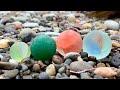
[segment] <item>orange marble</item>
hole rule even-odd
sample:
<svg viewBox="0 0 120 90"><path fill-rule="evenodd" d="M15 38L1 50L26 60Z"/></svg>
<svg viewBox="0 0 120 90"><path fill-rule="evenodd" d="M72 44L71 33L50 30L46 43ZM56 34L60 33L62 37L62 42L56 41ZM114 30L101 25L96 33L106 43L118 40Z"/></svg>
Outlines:
<svg viewBox="0 0 120 90"><path fill-rule="evenodd" d="M61 33L58 37L56 41L57 49L61 49L65 54L71 52L75 52L80 53L82 49L83 44L82 39L80 34L72 30L65 30L65 31Z"/></svg>

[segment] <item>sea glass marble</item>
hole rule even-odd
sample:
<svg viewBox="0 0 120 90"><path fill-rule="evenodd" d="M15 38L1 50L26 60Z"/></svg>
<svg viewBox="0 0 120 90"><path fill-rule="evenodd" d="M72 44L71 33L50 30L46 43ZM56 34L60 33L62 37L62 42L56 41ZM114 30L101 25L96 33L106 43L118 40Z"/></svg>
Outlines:
<svg viewBox="0 0 120 90"><path fill-rule="evenodd" d="M88 56L95 56L97 60L99 60L105 58L110 52L112 48L112 42L110 38L105 32L98 30L94 30L90 32L84 37L83 42L83 51L88 53Z"/></svg>
<svg viewBox="0 0 120 90"><path fill-rule="evenodd" d="M11 58L18 61L19 62L20 62L24 59L28 57L30 57L31 51L30 53L30 48L26 43L22 42L15 42L10 48L10 54Z"/></svg>
<svg viewBox="0 0 120 90"><path fill-rule="evenodd" d="M33 57L37 60L46 61L46 60L50 60L52 57L56 52L56 43L55 42L50 36L46 35L40 35L36 37L32 40L32 42L30 46L31 53Z"/></svg>
<svg viewBox="0 0 120 90"><path fill-rule="evenodd" d="M82 49L82 43L83 45L82 39L80 34L72 30L66 30L62 32L58 37L56 41L57 49L57 50L60 54L65 55L67 53L71 52L75 52L80 53L80 52Z"/></svg>

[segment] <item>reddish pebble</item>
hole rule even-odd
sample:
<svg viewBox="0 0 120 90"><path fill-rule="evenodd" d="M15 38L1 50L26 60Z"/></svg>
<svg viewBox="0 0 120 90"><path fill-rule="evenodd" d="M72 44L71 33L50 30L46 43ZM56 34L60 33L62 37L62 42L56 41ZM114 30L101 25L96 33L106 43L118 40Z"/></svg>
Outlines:
<svg viewBox="0 0 120 90"><path fill-rule="evenodd" d="M77 23L80 23L80 20L78 19L77 18L75 22Z"/></svg>

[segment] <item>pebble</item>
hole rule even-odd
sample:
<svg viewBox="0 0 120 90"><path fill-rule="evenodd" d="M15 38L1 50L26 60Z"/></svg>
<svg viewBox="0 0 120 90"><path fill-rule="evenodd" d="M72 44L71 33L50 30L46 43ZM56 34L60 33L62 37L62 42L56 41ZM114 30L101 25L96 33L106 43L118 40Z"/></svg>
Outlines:
<svg viewBox="0 0 120 90"><path fill-rule="evenodd" d="M69 79L69 77L64 73L63 72L61 80L62 79Z"/></svg>
<svg viewBox="0 0 120 90"><path fill-rule="evenodd" d="M19 64L14 68L20 70L22 69L22 66Z"/></svg>
<svg viewBox="0 0 120 90"><path fill-rule="evenodd" d="M35 36L36 34L36 32L29 28L25 28L21 30L18 36L21 37L23 37L31 33L31 34Z"/></svg>
<svg viewBox="0 0 120 90"><path fill-rule="evenodd" d="M110 61L110 64L116 67L119 67L120 65L120 54L117 54L113 56Z"/></svg>
<svg viewBox="0 0 120 90"><path fill-rule="evenodd" d="M66 59L64 63L65 64L70 65L72 62L72 60L70 59Z"/></svg>
<svg viewBox="0 0 120 90"><path fill-rule="evenodd" d="M88 57L88 53L84 52L80 52L81 58Z"/></svg>
<svg viewBox="0 0 120 90"><path fill-rule="evenodd" d="M99 30L106 30L107 28L107 26L105 24L98 22L93 23L95 24L94 27L94 29Z"/></svg>
<svg viewBox="0 0 120 90"><path fill-rule="evenodd" d="M85 29L92 28L94 26L90 23L86 23L82 25L82 28Z"/></svg>
<svg viewBox="0 0 120 90"><path fill-rule="evenodd" d="M64 63L60 64L54 64L54 65L56 69L56 70L60 70L58 69L64 66Z"/></svg>
<svg viewBox="0 0 120 90"><path fill-rule="evenodd" d="M13 69L15 70L9 70L4 73L4 77L7 77L11 79L15 77L16 77L19 72L17 69Z"/></svg>
<svg viewBox="0 0 120 90"><path fill-rule="evenodd" d="M93 67L95 64L96 63L92 61L88 61L89 64Z"/></svg>
<svg viewBox="0 0 120 90"><path fill-rule="evenodd" d="M112 46L114 47L118 47L119 48L120 47L120 43L119 43L116 41L112 41Z"/></svg>
<svg viewBox="0 0 120 90"><path fill-rule="evenodd" d="M27 22L23 24L23 27L27 28L31 28L38 27L40 25L37 23L31 23L33 22L29 23Z"/></svg>
<svg viewBox="0 0 120 90"><path fill-rule="evenodd" d="M0 69L7 70L11 70L15 68L15 66L14 65L9 63L10 62L4 62L0 61Z"/></svg>
<svg viewBox="0 0 120 90"><path fill-rule="evenodd" d="M34 64L32 70L35 72L40 72L40 68L41 69L39 65L40 64Z"/></svg>
<svg viewBox="0 0 120 90"><path fill-rule="evenodd" d="M18 62L16 60L12 59L11 60L10 58L9 63L14 65L17 66L18 64Z"/></svg>
<svg viewBox="0 0 120 90"><path fill-rule="evenodd" d="M5 32L4 37L10 37L12 35L10 33L6 33Z"/></svg>
<svg viewBox="0 0 120 90"><path fill-rule="evenodd" d="M71 52L64 55L64 60L68 59L75 60L76 60L78 56L82 56L78 53L74 52Z"/></svg>
<svg viewBox="0 0 120 90"><path fill-rule="evenodd" d="M4 58L0 53L0 59Z"/></svg>
<svg viewBox="0 0 120 90"><path fill-rule="evenodd" d="M112 34L114 35L110 35L111 40L120 40L120 35L118 34Z"/></svg>
<svg viewBox="0 0 120 90"><path fill-rule="evenodd" d="M94 75L94 78L97 79L104 79L102 76L98 75Z"/></svg>
<svg viewBox="0 0 120 90"><path fill-rule="evenodd" d="M107 78L112 77L118 74L110 68L112 67L98 67L100 68L96 68L94 71L95 74L97 75L101 75L103 77Z"/></svg>
<svg viewBox="0 0 120 90"><path fill-rule="evenodd" d="M91 31L90 29L84 29L79 31L81 35L85 35Z"/></svg>
<svg viewBox="0 0 120 90"><path fill-rule="evenodd" d="M30 75L34 78L32 79L39 79L39 75L41 74L37 73L33 73Z"/></svg>
<svg viewBox="0 0 120 90"><path fill-rule="evenodd" d="M76 19L74 15L72 14L68 14L67 19L69 22L75 22Z"/></svg>
<svg viewBox="0 0 120 90"><path fill-rule="evenodd" d="M70 75L70 79L80 79L78 77L74 75Z"/></svg>
<svg viewBox="0 0 120 90"><path fill-rule="evenodd" d="M14 21L9 17L4 17L0 20L0 24L1 23L5 25L6 23L10 23Z"/></svg>
<svg viewBox="0 0 120 90"><path fill-rule="evenodd" d="M88 57L84 57L83 60L84 61L89 61Z"/></svg>
<svg viewBox="0 0 120 90"><path fill-rule="evenodd" d="M37 18L33 18L31 21L35 23L40 23L40 20Z"/></svg>
<svg viewBox="0 0 120 90"><path fill-rule="evenodd" d="M22 29L22 23L18 21L12 23L15 27L16 31L18 29Z"/></svg>
<svg viewBox="0 0 120 90"><path fill-rule="evenodd" d="M32 79L32 76L28 75L24 76L23 75L23 79Z"/></svg>
<svg viewBox="0 0 120 90"><path fill-rule="evenodd" d="M7 27L6 25L4 29L6 33L16 32L14 33L18 32L16 31L14 25L8 25Z"/></svg>
<svg viewBox="0 0 120 90"><path fill-rule="evenodd" d="M116 74L117 78L120 78L120 69L117 70L117 76Z"/></svg>
<svg viewBox="0 0 120 90"><path fill-rule="evenodd" d="M55 76L50 76L50 79L55 79Z"/></svg>
<svg viewBox="0 0 120 90"><path fill-rule="evenodd" d="M50 76L54 76L56 74L56 70L54 65L52 64L48 65L48 67L46 69L46 73Z"/></svg>
<svg viewBox="0 0 120 90"><path fill-rule="evenodd" d="M80 73L80 78L83 79L91 79L90 75L87 73Z"/></svg>
<svg viewBox="0 0 120 90"><path fill-rule="evenodd" d="M97 67L105 67L107 66L103 63L99 63L98 62Z"/></svg>
<svg viewBox="0 0 120 90"><path fill-rule="evenodd" d="M66 72L66 67L64 66L62 67L57 71L61 74Z"/></svg>
<svg viewBox="0 0 120 90"><path fill-rule="evenodd" d="M22 76L18 75L17 74L16 79L21 79L21 77Z"/></svg>
<svg viewBox="0 0 120 90"><path fill-rule="evenodd" d="M62 77L63 76L59 73L57 73L55 78L57 79Z"/></svg>
<svg viewBox="0 0 120 90"><path fill-rule="evenodd" d="M32 33L29 33L29 34L22 37L21 36L21 41L27 43L31 41L33 37Z"/></svg>
<svg viewBox="0 0 120 90"><path fill-rule="evenodd" d="M41 72L39 75L39 79L49 79L49 75L45 72Z"/></svg>
<svg viewBox="0 0 120 90"><path fill-rule="evenodd" d="M17 17L11 17L15 20L14 21L26 22L28 18L24 16L19 16Z"/></svg>
<svg viewBox="0 0 120 90"><path fill-rule="evenodd" d="M59 56L58 55L54 55L52 59L52 60L55 64L59 64L63 63L63 59Z"/></svg>
<svg viewBox="0 0 120 90"><path fill-rule="evenodd" d="M108 29L113 30L119 30L119 23L115 21L111 20L107 20L103 23L106 25L107 25Z"/></svg>
<svg viewBox="0 0 120 90"><path fill-rule="evenodd" d="M25 71L24 70L23 75L28 75L32 72L29 70Z"/></svg>
<svg viewBox="0 0 120 90"><path fill-rule="evenodd" d="M51 60L48 60L44 61L45 64L48 65L51 63Z"/></svg>
<svg viewBox="0 0 120 90"><path fill-rule="evenodd" d="M93 68L90 64L84 61L75 61L71 63L70 66L70 70L74 72L78 72L91 69Z"/></svg>
<svg viewBox="0 0 120 90"><path fill-rule="evenodd" d="M0 48L5 48L9 47L9 44L7 44L11 41L7 39L1 39L0 42Z"/></svg>
<svg viewBox="0 0 120 90"><path fill-rule="evenodd" d="M21 61L29 68L31 68L34 64L34 60L30 60L28 59L24 61Z"/></svg>
<svg viewBox="0 0 120 90"><path fill-rule="evenodd" d="M22 71L24 71L28 70L28 68L25 64L21 64L22 67Z"/></svg>
<svg viewBox="0 0 120 90"><path fill-rule="evenodd" d="M93 61L97 60L95 59L97 58L93 56L89 56L88 59L88 60Z"/></svg>

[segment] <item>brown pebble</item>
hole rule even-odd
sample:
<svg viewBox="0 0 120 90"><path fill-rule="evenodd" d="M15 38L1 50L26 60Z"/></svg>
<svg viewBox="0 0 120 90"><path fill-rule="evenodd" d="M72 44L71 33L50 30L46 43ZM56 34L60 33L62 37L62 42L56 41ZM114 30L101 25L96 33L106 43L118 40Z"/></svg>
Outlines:
<svg viewBox="0 0 120 90"><path fill-rule="evenodd" d="M97 58L93 56L89 56L88 59L91 61L95 61L96 59Z"/></svg>
<svg viewBox="0 0 120 90"><path fill-rule="evenodd" d="M98 62L97 67L105 67L107 66L103 63L99 63Z"/></svg>
<svg viewBox="0 0 120 90"><path fill-rule="evenodd" d="M106 67L110 67L109 63L106 63Z"/></svg>
<svg viewBox="0 0 120 90"><path fill-rule="evenodd" d="M58 55L54 55L52 59L52 60L55 64L59 64L63 63L63 59L59 56Z"/></svg>
<svg viewBox="0 0 120 90"><path fill-rule="evenodd" d="M39 64L34 64L32 69L33 69L34 72L39 72L40 71L40 67Z"/></svg>
<svg viewBox="0 0 120 90"><path fill-rule="evenodd" d="M66 70L66 75L69 76L73 73L70 72L70 70Z"/></svg>
<svg viewBox="0 0 120 90"><path fill-rule="evenodd" d="M120 43L119 43L116 41L112 41L112 46L115 47L120 47Z"/></svg>

